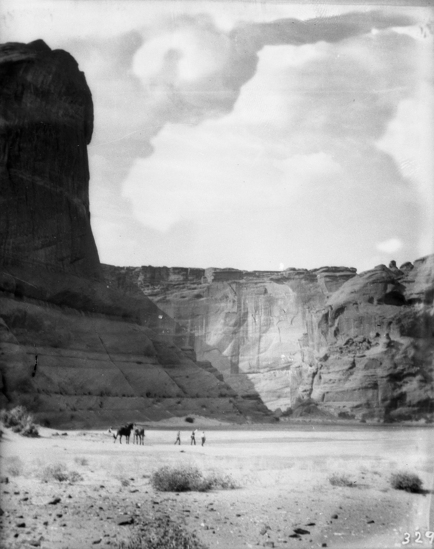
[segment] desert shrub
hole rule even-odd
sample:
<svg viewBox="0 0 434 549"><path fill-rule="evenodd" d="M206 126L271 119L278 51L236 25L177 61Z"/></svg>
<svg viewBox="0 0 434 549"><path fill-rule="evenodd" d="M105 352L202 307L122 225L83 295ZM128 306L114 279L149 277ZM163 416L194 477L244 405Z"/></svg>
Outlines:
<svg viewBox="0 0 434 549"><path fill-rule="evenodd" d="M347 411L340 411L338 414L338 418L342 419L346 419L351 420L355 419L355 415L352 414Z"/></svg>
<svg viewBox="0 0 434 549"><path fill-rule="evenodd" d="M75 456L74 461L77 465L83 466L87 466L89 462L88 462L87 458L81 457L76 457Z"/></svg>
<svg viewBox="0 0 434 549"><path fill-rule="evenodd" d="M208 549L196 536L195 533L190 533L182 526L167 518L157 517L151 522L143 526L140 533L136 533L129 542L122 542L118 545L118 549Z"/></svg>
<svg viewBox="0 0 434 549"><path fill-rule="evenodd" d="M10 410L2 409L0 412L0 419L6 427L10 428L15 432L19 433L24 436L31 437L38 437L39 435L36 425L34 423L34 416L28 412L24 406L17 406Z"/></svg>
<svg viewBox="0 0 434 549"><path fill-rule="evenodd" d="M190 491L206 491L214 489L234 489L238 487L235 481L230 476L214 471L205 477L195 465L181 465L172 467L164 466L157 470L151 477L151 483L154 489L161 491L171 491L175 492Z"/></svg>
<svg viewBox="0 0 434 549"><path fill-rule="evenodd" d="M334 486L346 487L350 487L354 486L354 482L350 480L348 476L344 474L339 474L335 473L329 477L329 482Z"/></svg>
<svg viewBox="0 0 434 549"><path fill-rule="evenodd" d="M194 423L195 419L192 417L189 416L185 418L185 421L189 423Z"/></svg>
<svg viewBox="0 0 434 549"><path fill-rule="evenodd" d="M53 481L74 483L83 480L83 477L76 471L69 471L64 463L55 463L47 466L42 469L41 476L42 480L46 482Z"/></svg>
<svg viewBox="0 0 434 549"><path fill-rule="evenodd" d="M210 489L220 489L227 490L239 488L238 483L228 474L222 473L218 471L212 471L205 479Z"/></svg>
<svg viewBox="0 0 434 549"><path fill-rule="evenodd" d="M407 491L413 493L419 493L422 488L422 481L417 475L403 471L392 474L390 480L391 485L394 489Z"/></svg>
<svg viewBox="0 0 434 549"><path fill-rule="evenodd" d="M68 476L68 482L73 483L78 482L83 480L83 478L81 474L76 471L72 470L74 471L69 471Z"/></svg>
<svg viewBox="0 0 434 549"><path fill-rule="evenodd" d="M65 464L61 463L54 463L56 464L51 464L43 468L41 474L42 480L46 481L46 482L54 480L61 482L64 482L68 480L68 472Z"/></svg>
<svg viewBox="0 0 434 549"><path fill-rule="evenodd" d="M14 456L14 457L7 458L5 465L5 470L10 476L15 477L19 476L23 473L24 465L20 458L18 456Z"/></svg>
<svg viewBox="0 0 434 549"><path fill-rule="evenodd" d="M23 436L37 438L35 437L39 437L39 433L35 424L33 423L29 423L25 425L21 431L21 435Z"/></svg>
<svg viewBox="0 0 434 549"><path fill-rule="evenodd" d="M127 487L130 485L130 480L128 478L121 476L119 476L117 477L120 482L122 486Z"/></svg>
<svg viewBox="0 0 434 549"><path fill-rule="evenodd" d="M195 491L204 491L206 488L203 475L197 467L190 465L180 465L182 466L174 467L164 466L154 472L151 478L151 483L154 488L159 491L172 491L177 492L194 490Z"/></svg>

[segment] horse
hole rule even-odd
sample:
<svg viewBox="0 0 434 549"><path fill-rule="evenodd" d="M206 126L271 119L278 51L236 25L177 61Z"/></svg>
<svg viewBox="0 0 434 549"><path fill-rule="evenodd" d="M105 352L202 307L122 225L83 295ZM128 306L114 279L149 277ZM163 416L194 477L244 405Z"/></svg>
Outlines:
<svg viewBox="0 0 434 549"><path fill-rule="evenodd" d="M135 428L134 432L133 443L144 445L145 429L143 428Z"/></svg>
<svg viewBox="0 0 434 549"><path fill-rule="evenodd" d="M117 429L116 434L114 434L111 427L108 431L112 433L114 438L114 442L116 442L117 437L119 436L120 444L122 443L122 436L125 436L126 440L126 443L129 444L130 434L134 427L134 424L130 423Z"/></svg>

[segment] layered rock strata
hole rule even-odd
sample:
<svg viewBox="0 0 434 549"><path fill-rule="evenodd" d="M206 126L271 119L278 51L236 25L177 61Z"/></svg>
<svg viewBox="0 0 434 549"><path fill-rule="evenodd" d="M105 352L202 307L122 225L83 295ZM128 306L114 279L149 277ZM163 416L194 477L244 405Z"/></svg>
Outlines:
<svg viewBox="0 0 434 549"><path fill-rule="evenodd" d="M257 395L254 400L240 398L207 361L197 362L194 347L184 344L193 337L144 295L129 297L118 290L112 290L102 281L101 268L91 229L88 196L89 174L86 148L91 138L93 123L91 94L75 60L65 51L51 50L42 40L29 44L8 44L0 46L1 102L2 108L0 162L1 201L0 234L0 405L26 404L43 421L55 426L99 427L133 421L142 422L192 414L239 421L268 419L269 414Z"/></svg>
<svg viewBox="0 0 434 549"><path fill-rule="evenodd" d="M150 267L118 268L103 265L104 275L109 284L148 294L159 307L190 333L195 335L194 341L190 338L184 343L194 345L198 358L210 361L222 374L226 382L238 392L246 396L258 394L270 409L288 414L306 404L333 416L382 419L406 419L431 418L433 410L433 382L434 322L433 316L434 257L430 256L397 268L393 261L389 267L382 265L358 275L355 269L328 267L312 270L292 269L282 272L248 272L225 269L219 277L218 270L206 270L201 281L154 280L153 285L141 273Z"/></svg>

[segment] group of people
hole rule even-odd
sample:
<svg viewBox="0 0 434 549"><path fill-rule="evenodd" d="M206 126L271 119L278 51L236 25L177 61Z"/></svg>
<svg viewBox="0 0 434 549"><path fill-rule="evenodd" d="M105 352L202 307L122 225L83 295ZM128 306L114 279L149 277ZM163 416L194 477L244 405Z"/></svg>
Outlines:
<svg viewBox="0 0 434 549"><path fill-rule="evenodd" d="M196 445L196 439L197 429L193 430L190 436L191 441L191 445ZM182 432L178 431L177 436L175 443L175 445L177 444L181 445L181 433ZM205 432L203 431L201 435L201 445L204 446L206 439Z"/></svg>

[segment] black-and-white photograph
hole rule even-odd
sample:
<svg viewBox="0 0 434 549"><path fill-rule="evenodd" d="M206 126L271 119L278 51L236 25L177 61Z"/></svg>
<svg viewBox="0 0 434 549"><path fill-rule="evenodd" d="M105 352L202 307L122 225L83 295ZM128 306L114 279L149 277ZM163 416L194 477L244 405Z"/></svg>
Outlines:
<svg viewBox="0 0 434 549"><path fill-rule="evenodd" d="M429 548L434 544L434 9L430 0L411 1L155 0L1 0L0 11L0 549L232 549L356 549Z"/></svg>

